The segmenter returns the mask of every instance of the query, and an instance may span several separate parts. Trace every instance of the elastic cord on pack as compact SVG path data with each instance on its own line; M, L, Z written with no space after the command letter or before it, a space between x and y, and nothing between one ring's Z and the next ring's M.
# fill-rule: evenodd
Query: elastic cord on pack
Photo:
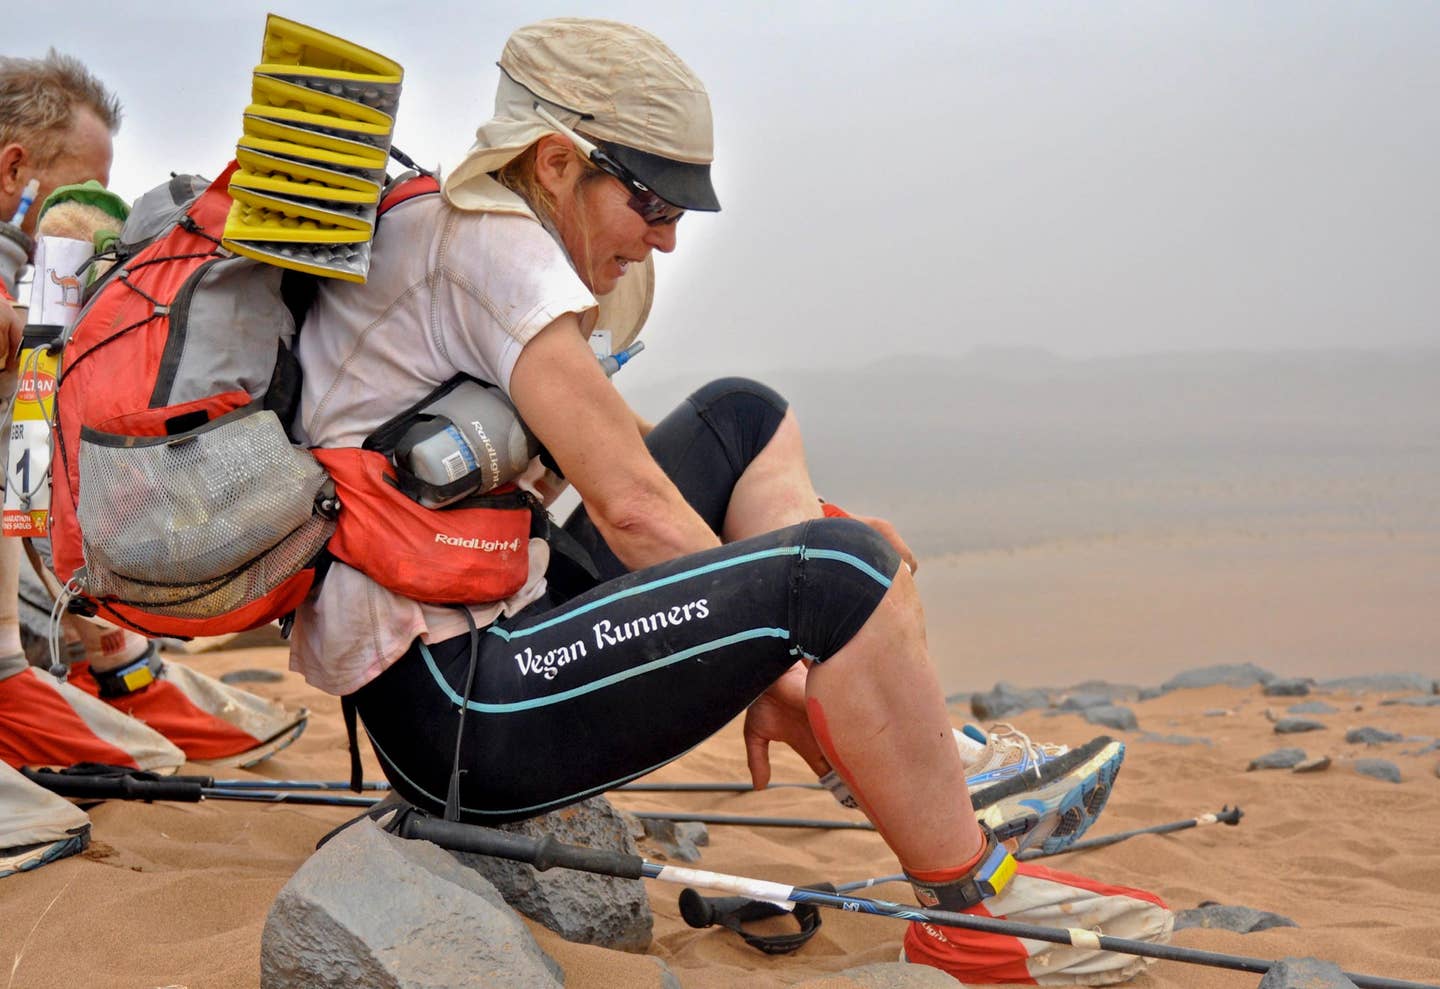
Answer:
M68 676L69 665L73 660L66 656L62 649L63 644L62 617L70 600L79 595L81 588L78 577L73 577L62 587L51 608L48 629L48 644L51 661L49 672L63 682Z

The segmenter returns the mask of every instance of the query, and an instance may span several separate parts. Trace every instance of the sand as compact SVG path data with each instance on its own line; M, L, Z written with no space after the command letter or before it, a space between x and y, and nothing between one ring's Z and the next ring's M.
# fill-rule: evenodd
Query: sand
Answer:
M1177 911L1210 900L1276 911L1300 925L1245 935L1209 930L1183 930L1176 944L1261 957L1319 955L1356 972L1440 983L1440 751L1409 756L1423 741L1367 748L1344 743L1345 728L1369 725L1428 740L1440 735L1440 707L1381 706L1382 694L1324 696L1340 712L1322 717L1328 730L1299 736L1276 736L1265 709L1283 710L1292 699L1262 697L1258 687L1184 690L1132 705L1142 730L1123 734L1130 753L1096 835L1185 818L1237 804L1246 812L1241 825L1138 838L1111 848L1054 859L1051 864L1080 874L1155 890ZM1433 608L1440 577L1434 540L1380 534L1318 539L1243 537L1064 543L925 560L921 573L936 660L948 690L986 689L997 679L1059 686L1091 677L1153 685L1189 665L1250 661L1290 676L1412 671L1440 676L1440 625ZM260 937L270 903L322 834L351 815L344 809L207 802L200 804L105 803L91 808L94 840L88 853L0 881L0 989L69 987L252 987L258 985ZM722 930L692 931L679 918L674 887L648 882L656 919L652 948L687 988L790 985L897 956L903 923L829 911L816 938L792 957L766 958ZM897 871L895 861L873 833L713 827L702 866L789 882L855 879ZM340 779L348 766L338 703L289 675L251 689L314 712L304 738L253 772L220 771L230 777ZM630 810L706 811L842 819L846 814L823 792L784 789L749 794L616 794L614 803ZM532 924L540 943L562 963L571 988L659 985L655 968L641 958L565 943ZM671 781L743 779L746 770L738 723L652 778ZM1150 989L1254 986L1260 977L1161 961L1132 984ZM284 649L257 647L183 658L212 675L245 668L285 669ZM1245 772L1250 759L1288 744L1335 761L1322 773ZM1013 719L1039 739L1079 743L1097 732L1079 717L1032 711ZM1391 759L1404 775L1399 785L1357 775L1352 761L1371 756ZM1144 732L1209 738L1210 744L1183 746L1140 740ZM805 780L799 760L777 754L776 779ZM903 900L909 890L892 884L878 893Z

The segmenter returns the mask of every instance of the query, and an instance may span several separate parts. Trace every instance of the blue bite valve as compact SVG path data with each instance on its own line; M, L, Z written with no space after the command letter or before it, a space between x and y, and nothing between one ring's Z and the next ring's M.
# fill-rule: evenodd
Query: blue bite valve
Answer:
M598 358L600 363L607 376L612 376L635 356L643 350L645 346L643 342L637 341L626 348L614 354Z

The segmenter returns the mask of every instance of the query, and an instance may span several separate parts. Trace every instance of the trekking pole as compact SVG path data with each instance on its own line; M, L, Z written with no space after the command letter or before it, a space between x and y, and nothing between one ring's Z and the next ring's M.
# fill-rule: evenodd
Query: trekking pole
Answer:
M1101 935L1085 929L1052 928L992 918L910 906L745 877L652 863L627 853L564 844L547 834L538 839L477 826L445 821L409 813L386 817L382 826L403 838L427 840L442 847L526 863L540 871L558 867L628 879L650 878L690 886L699 886L773 903L814 904L844 910L1060 944L1255 973L1266 973L1276 961ZM1346 972L1345 976L1361 989L1440 989L1435 985Z
M1227 805L1220 812L1187 819L1079 841L1068 847L1051 852L1033 848L1015 855L1018 860L1028 861L1111 845L1143 834L1164 834L1213 823L1222 823L1233 826L1238 824L1244 812L1240 807L1231 808ZM834 886L837 892L849 892L889 882L907 881L908 877L901 873L860 880ZM659 813L634 815L642 818L669 819L678 821L693 820L700 815L688 817L676 816L672 817ZM806 826L800 822L771 826ZM737 823L742 819L737 819L717 823ZM833 822L817 822L827 826Z
M681 823L831 830L852 830L875 831L874 825L867 821L852 821L679 812L630 812L640 820L665 820ZM1227 805L1221 812L1080 841L1060 850L1049 852L1033 849L1018 854L1016 859L1024 861L1108 846L1144 834L1164 834L1214 823L1237 824L1244 812L1239 808L1230 809ZM1017 823L1017 829L1027 822L1023 820Z
M349 796L316 792L305 792L293 790L282 790L278 791L246 789L238 790L222 788L202 788L203 798L236 801L367 808L372 807L379 802L379 798L355 795Z
M154 774L83 775L25 768L20 771L30 780L58 795L81 800L120 800L196 802L206 799L353 807L372 807L380 798L280 790L231 789L205 785L204 778L149 778Z
M699 823L709 825L733 825L740 826L834 830L877 831L876 827L869 821L840 821L825 819L810 819L697 813L646 812L628 812L642 820L662 820L680 823ZM998 839L1002 841L1021 836L1033 827L1035 819L1033 813L994 825L992 829Z
M762 817L721 814L654 812L630 812L633 816L642 820L665 820L681 823L700 823L710 825L730 825L762 827L876 831L875 826L868 821L844 821L774 817Z
M611 792L756 792L752 783L738 782L682 782L678 783L648 782L629 783L615 788ZM787 783L770 783L765 789L790 788L819 790L825 787L818 782L789 782Z
M195 783L203 787L212 787L236 790L351 790L350 781L325 781L246 779L216 779L212 776L179 774L167 775L135 768L92 762L83 762L59 771L41 770L48 775L69 778L114 779L128 777L141 781L163 781ZM388 781L363 781L360 787L361 791L389 791L391 787Z
M1022 852L1016 856L1018 860L1023 861L1109 846L1139 835L1171 833L1206 825L1220 823L1235 827L1243 816L1243 810L1238 806L1232 808L1225 804L1220 812L1205 814L1198 817L1081 840L1065 848L1048 853L1033 849Z
M348 781L259 780L218 780L209 779L204 785L234 790L336 791L352 789ZM361 791L388 791L392 788L387 781L364 781L361 785Z

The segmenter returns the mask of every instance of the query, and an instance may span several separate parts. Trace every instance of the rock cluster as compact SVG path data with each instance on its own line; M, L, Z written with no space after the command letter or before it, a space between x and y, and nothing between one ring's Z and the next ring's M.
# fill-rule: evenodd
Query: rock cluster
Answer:
M262 938L261 979L263 989L293 986L338 987L361 985L400 989L453 985L542 987L564 985L563 971L537 944L518 914L522 913L569 940L625 951L644 951L649 945L653 919L642 883L564 869L539 872L526 864L444 850L428 842L399 839L364 818L327 841L291 878L272 905ZM562 842L637 854L628 821L600 797L505 829L532 837L549 833ZM659 986L679 986L660 960L651 958ZM703 834L683 825L684 840L691 849Z
M1383 699L1381 705L1440 706L1440 680L1417 674L1381 674L1318 681L1309 677L1281 678L1251 663L1214 665L1185 671L1152 688L1090 680L1067 688L1023 688L1001 681L990 690L968 695L972 715L982 721L991 721L1042 708L1048 716L1077 712L1088 722L1122 733L1142 730L1134 711L1122 702L1151 700L1178 690L1226 686L1238 688L1260 687L1263 697L1299 697L1315 693L1330 694L1410 691L1407 696ZM1339 713L1342 709L1321 699L1293 703L1281 714L1274 707L1263 710L1276 734L1287 735L1327 731L1334 726L1318 718ZM1285 747L1252 758L1247 770L1287 769L1297 773L1323 772L1336 761L1333 754L1309 755L1299 747ZM1402 742L1421 742L1425 747L1404 751L1405 756L1440 750L1440 739L1409 738L1371 726L1347 728L1344 738L1346 745L1373 747ZM1392 783L1403 781L1399 767L1386 759L1356 757L1349 763L1357 773ZM1209 738L1143 731L1133 742L1180 745L1211 745ZM1214 707L1203 712L1208 717L1231 717L1238 711ZM961 693L946 699L953 703L966 698ZM1350 710L1361 711L1364 705L1353 701ZM1349 761L1355 753L1341 753Z

